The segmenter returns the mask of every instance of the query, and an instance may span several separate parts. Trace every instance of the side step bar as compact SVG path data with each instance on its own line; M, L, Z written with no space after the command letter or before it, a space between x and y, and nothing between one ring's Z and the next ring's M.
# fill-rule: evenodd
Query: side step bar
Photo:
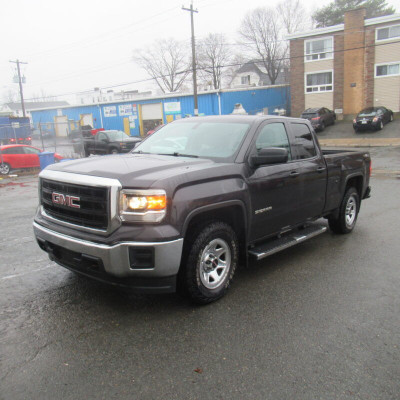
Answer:
M288 248L312 238L325 232L328 229L324 226L318 225L310 225L305 228L301 230L296 230L285 235L285 236L271 240L266 243L260 245L253 248L248 251L249 254L259 260Z

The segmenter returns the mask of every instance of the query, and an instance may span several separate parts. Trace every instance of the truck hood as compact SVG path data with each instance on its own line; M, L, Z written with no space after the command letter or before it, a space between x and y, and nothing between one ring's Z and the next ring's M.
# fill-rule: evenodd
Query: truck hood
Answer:
M147 154L134 154L130 153L123 155L95 156L78 160L64 162L51 165L46 169L57 171L116 179L120 181L123 187L139 188L143 189L153 187L157 183L159 188L163 188L168 180L167 186L175 186L188 181L211 178L209 176L217 177L226 175L226 167L233 164L227 164L217 163L209 159L182 157L166 156ZM216 170L212 172L209 170Z

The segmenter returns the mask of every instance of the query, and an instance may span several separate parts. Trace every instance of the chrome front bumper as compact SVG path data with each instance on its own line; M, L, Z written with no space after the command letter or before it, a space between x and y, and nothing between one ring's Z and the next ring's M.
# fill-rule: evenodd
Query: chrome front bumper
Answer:
M42 226L34 222L33 227L36 238L41 248L48 252L51 259L68 268L74 269L52 255L49 249L54 245L80 255L92 257L101 260L105 274L118 278L159 278L175 276L178 272L181 260L183 244L183 239L179 239L166 242L122 242L112 245L100 244L79 239L56 232ZM139 268L131 267L131 262L128 249L133 248L152 249L154 256L154 260L152 268Z

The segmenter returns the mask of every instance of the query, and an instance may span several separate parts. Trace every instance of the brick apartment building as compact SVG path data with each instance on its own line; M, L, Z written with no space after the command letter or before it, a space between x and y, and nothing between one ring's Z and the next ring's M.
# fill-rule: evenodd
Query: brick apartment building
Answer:
M287 37L290 41L291 71L290 79L291 91L291 110L292 116L299 116L305 108L316 107L325 107L336 110L339 118L356 114L364 107L373 106L385 106L396 112L400 112L400 14L396 14L369 19L365 19L366 12L364 8L360 8L345 13L344 24L321 28L306 32L292 34Z

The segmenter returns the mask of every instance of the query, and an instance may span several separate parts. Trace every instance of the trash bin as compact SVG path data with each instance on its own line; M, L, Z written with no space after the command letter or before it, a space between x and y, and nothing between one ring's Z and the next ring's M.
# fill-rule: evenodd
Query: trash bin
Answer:
M63 158L65 159L60 159L60 162L72 161L76 159L70 158Z
M40 163L40 169L42 170L48 166L54 163L54 152L43 152L38 154Z

